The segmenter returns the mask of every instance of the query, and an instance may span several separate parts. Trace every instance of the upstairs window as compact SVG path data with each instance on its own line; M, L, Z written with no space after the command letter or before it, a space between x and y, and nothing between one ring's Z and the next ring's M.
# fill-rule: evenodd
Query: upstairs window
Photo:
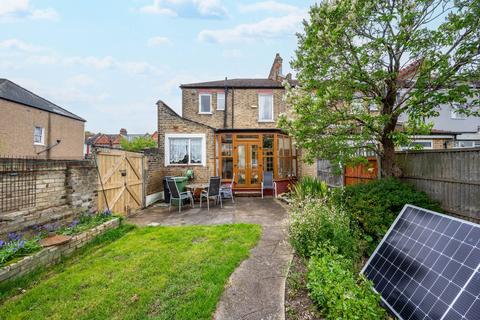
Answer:
M35 127L34 130L34 144L37 145L44 145L44 128L42 127Z
M212 98L211 94L200 94L199 97L199 113L202 114L211 114L212 112L211 104Z
M454 103L453 105L452 103L451 114L451 119L466 119L467 117L464 113L458 112L465 107L460 106L460 104L456 103Z
M217 93L217 110L225 110L225 94L223 93Z
M259 107L259 122L272 122L274 121L273 114L273 95L269 94L260 94L258 95Z

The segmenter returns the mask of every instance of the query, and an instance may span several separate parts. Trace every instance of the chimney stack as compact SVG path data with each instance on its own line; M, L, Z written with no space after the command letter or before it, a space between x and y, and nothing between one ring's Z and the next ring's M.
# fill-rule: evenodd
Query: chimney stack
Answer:
M281 81L283 80L282 69L282 64L283 60L280 55L281 54L277 53L273 62L268 78L275 81Z
M120 135L125 136L127 135L127 130L125 128L121 128L120 131Z

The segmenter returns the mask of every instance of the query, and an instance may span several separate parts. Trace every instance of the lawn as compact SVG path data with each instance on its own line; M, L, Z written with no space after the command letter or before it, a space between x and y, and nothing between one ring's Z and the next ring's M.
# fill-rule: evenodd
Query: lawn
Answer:
M77 255L50 269L11 283L0 285L0 319L146 319L210 319L230 274L249 255L249 251L260 238L261 228L255 225L237 225L172 227L125 228L111 231ZM20 293L19 287L25 288L25 292Z

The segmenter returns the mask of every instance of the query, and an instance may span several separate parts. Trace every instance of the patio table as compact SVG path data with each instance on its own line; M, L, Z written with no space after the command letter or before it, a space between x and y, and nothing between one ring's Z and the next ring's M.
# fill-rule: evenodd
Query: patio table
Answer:
M191 191L195 199L198 200L199 198L200 197L196 195L196 191L199 190L200 190L198 194L200 194L201 191L207 189L209 184L207 183L190 183L192 184L187 184L185 187L186 189Z

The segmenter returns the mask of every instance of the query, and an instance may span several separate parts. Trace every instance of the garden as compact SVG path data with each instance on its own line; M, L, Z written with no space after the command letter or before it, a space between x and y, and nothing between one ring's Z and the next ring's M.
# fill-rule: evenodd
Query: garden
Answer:
M59 264L4 283L0 283L0 319L43 319L47 315L52 319L210 319L228 278L241 261L247 257L251 248L255 246L261 234L261 228L256 225L239 224L233 225L174 227L151 227L139 228L126 224L122 224L117 228L108 230L68 258L62 260ZM71 229L65 230L68 234Z
M432 210L441 211L439 204L429 199L425 193L416 191L413 187L392 178L376 180L368 183L348 186L343 189L330 189L322 182L314 178L304 177L293 189L290 194L291 221L290 230L290 241L295 250L295 256L287 279L286 298L286 319L386 319L390 317L380 303L380 296L372 290L372 283L360 274L361 268L378 244L404 205L408 203Z

